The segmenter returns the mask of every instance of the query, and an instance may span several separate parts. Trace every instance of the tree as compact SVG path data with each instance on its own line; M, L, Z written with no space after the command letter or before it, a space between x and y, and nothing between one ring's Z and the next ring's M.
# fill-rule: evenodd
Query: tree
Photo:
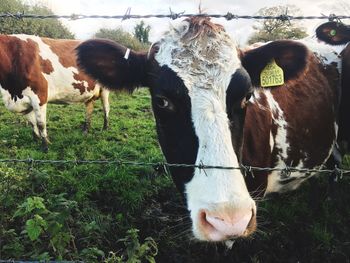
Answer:
M149 47L149 45L145 43L142 43L136 38L131 34L127 32L120 27L116 29L108 29L104 28L100 29L97 33L95 33L94 37L99 38L106 38L117 42L129 48L137 51L142 50L147 50Z
M57 19L30 19L26 18L22 19L12 18L0 18L0 33L3 34L19 34L19 33L35 35L46 37L57 38L74 38L74 35ZM50 15L54 13L48 8L42 5L37 4L32 6L24 4L21 0L0 0L0 13L15 13L20 12L36 14L43 15Z
M149 33L151 29L151 26L147 25L147 27L142 19L134 28L134 37L135 37L142 43L150 44L149 43Z
M303 38L307 36L306 29L300 26L297 22L293 21L284 20L276 19L264 19L258 26L254 26L254 29L257 30L253 36L248 40L249 44L260 42L265 42L273 40L284 39L299 39ZM296 6L290 5L284 6L278 6L266 8L263 8L258 11L258 15L267 16L278 16L288 11L288 15L296 15L300 14L300 10Z

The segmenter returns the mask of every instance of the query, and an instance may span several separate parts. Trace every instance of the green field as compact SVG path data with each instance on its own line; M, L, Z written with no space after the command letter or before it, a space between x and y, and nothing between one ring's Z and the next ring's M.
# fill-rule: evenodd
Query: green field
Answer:
M258 220L260 224L257 233L249 239L235 241L230 250L221 244L211 244L196 242L191 236L189 220L181 200L169 176L148 166L139 166L96 164L54 164L0 163L0 259L31 260L82 260L86 262L184 262L350 262L350 177L344 177L336 186L335 194L330 197L327 177L312 179L296 191L259 203ZM103 114L100 102L96 105L90 134L84 135L81 129L85 110L83 105L48 105L48 132L51 143L48 154L41 152L39 142L33 140L30 126L24 118L9 112L0 103L0 159L67 159L71 160L98 159L149 162L159 162L163 160L158 144L152 112L150 108L149 95L145 89L131 94L111 94L110 130L103 132Z

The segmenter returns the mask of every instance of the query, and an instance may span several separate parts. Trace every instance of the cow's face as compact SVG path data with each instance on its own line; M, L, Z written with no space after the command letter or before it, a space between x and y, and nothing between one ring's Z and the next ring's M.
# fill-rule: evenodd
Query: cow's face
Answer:
M104 40L93 40L87 41L78 47L78 58L80 66L89 74L110 88L119 89L126 88L130 90L137 86L146 86L150 88L160 145L167 160L170 163L239 167L246 97L251 93L251 80L258 79L259 72L273 59L293 68L295 64L286 63L296 54L302 58L306 57L302 49L294 52L293 47L286 45L276 45L247 56L244 64L256 76L250 77L242 66L239 52L233 42L220 25L212 24L208 18L192 18L185 21L177 27L171 29L146 53L138 53L128 50L119 44ZM193 224L193 234L200 240L216 241L225 240L233 237L249 235L256 228L256 206L248 191L241 170L182 168L171 167L171 173L177 187L185 197Z
M239 167L240 142L233 139L231 129L234 135L242 133L242 119L244 112L241 107L241 102L250 91L250 80L246 71L242 68L236 48L232 41L220 26L211 23L205 19L198 19L197 21L189 20L183 22L179 27L172 29L159 41L153 47L156 51L151 53L158 66L156 79L151 87L152 103L155 115L160 143L167 161L171 163L199 164L223 166ZM245 235L252 231L255 225L255 204L247 190L242 173L238 170L202 169L194 169L172 168L172 176L178 188L184 192L193 223L193 229L196 237L203 240L221 240L229 237Z

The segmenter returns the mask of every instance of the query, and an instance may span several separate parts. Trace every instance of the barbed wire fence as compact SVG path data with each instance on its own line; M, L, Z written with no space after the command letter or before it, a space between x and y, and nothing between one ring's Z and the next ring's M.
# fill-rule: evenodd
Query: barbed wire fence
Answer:
M190 168L204 170L210 169L231 170L241 170L245 176L250 175L254 177L254 172L271 172L275 171L280 172L286 178L290 176L292 172L296 172L308 174L326 174L335 176L335 180L341 179L345 176L350 175L350 169L341 169L336 166L332 169L328 169L324 166L319 168L312 168L314 169L293 167L286 165L282 167L259 167L241 164L237 167L229 166L222 166L199 164L178 164L163 162L142 162L134 161L112 160L60 160L38 159L26 158L28 159L0 159L0 163L23 163L32 166L36 164L63 165L112 165L116 167L123 166L152 167L156 172L163 171L167 173L168 168Z
M258 167L240 164L238 167L217 166L201 164L173 164L165 162L142 162L132 161L110 160L48 160L26 158L28 159L0 159L0 163L22 163L30 165L40 164L61 165L66 165L70 164L75 165L103 165L152 167L155 171L166 170L171 167L184 168L191 168L204 170L209 169L236 170L241 170L246 177L247 173L254 177L254 172L271 172L275 171L280 172L287 177L293 172L309 174L313 173L330 174L335 175L337 179L342 179L344 175L350 175L350 169L342 169L335 166L334 169L325 169L325 167L310 169L293 167L285 165L284 167ZM119 19L123 20L132 19L163 18L168 18L174 20L180 18L200 17L223 18L229 21L240 19L245 19L264 20L268 19L285 21L298 20L321 20L336 21L340 22L344 19L350 19L350 15L323 14L316 16L294 16L288 14L288 9L282 14L274 16L252 15L240 15L229 12L225 14L216 14L200 13L196 14L181 12L175 13L169 7L169 14L149 14L143 15L131 14L130 6L123 15L87 15L81 14L59 15L51 14L47 15L31 14L23 12L15 12L17 13L6 12L0 13L0 18L9 18L21 20L24 19L67 19L71 20L90 19Z
M179 18L200 17L224 18L229 21L239 19L252 19L256 20L267 19L272 19L285 21L296 20L311 20L316 19L334 21L340 21L343 19L350 19L350 15L340 15L332 14L326 15L322 14L317 16L297 16L289 15L287 9L284 14L274 16L252 15L240 15L229 12L225 14L214 14L200 13L196 14L181 12L177 13L172 11L170 8L170 14L149 14L143 15L131 14L131 8L128 8L124 15L87 15L81 14L59 15L49 14L51 15L28 14L24 12L18 12L14 13L8 12L0 13L0 18L31 19L68 19L72 20L89 19L119 19L123 20L132 19L163 18L167 18L175 20Z

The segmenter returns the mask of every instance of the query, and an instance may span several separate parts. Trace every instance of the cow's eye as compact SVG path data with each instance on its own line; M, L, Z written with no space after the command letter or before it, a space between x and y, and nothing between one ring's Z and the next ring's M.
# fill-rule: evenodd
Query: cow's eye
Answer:
M245 98L247 102L248 101L249 101L253 93L252 94L251 92L247 94Z
M172 111L174 110L174 105L170 102L168 98L161 96L157 96L155 99L155 103L157 106L158 107L162 109L166 109Z

